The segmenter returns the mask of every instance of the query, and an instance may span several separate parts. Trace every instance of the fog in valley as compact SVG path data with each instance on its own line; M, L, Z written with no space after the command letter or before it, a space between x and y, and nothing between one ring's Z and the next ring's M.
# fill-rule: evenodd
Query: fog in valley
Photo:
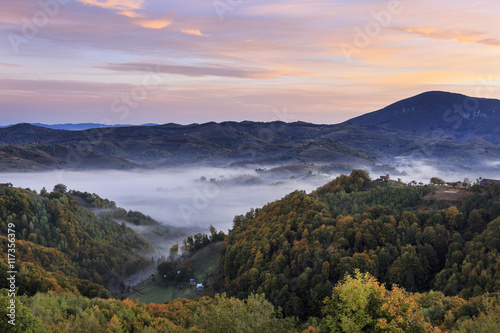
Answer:
M324 174L310 164L297 166L264 169L189 167L157 170L113 171L58 171L38 173L0 173L0 182L10 182L16 187L29 188L39 191L44 187L50 191L57 183L63 183L70 189L98 194L100 197L115 201L118 206L128 210L136 210L152 217L164 225L190 229L194 232L207 232L209 225L214 225L217 229L226 232L231 228L234 216L247 213L251 208L259 208L268 203L279 199L295 190L311 191L333 179L341 173ZM453 172L435 165L433 166L422 161L399 159L395 164L399 172L390 175L395 180L399 178L407 183L413 180L427 184L431 177L439 177L447 181L459 181L467 177L474 182L478 177L495 178L495 174L491 173L478 174L477 172ZM372 179L376 179L382 174L369 170Z
M391 164L398 170L403 173L399 175L391 175L392 179L400 178L403 182L407 183L413 180L428 184L431 177L438 177L448 182L462 181L466 178L473 182L480 178L491 179L498 179L500 171L500 162L496 161L483 161L479 163L480 167L476 166L469 170L465 169L459 169L445 162L434 159L414 159L406 157L396 157ZM378 174L371 172L370 173L372 179L378 178Z
M231 228L234 216L244 214L252 208L257 208L276 200L295 190L302 190L309 192L331 180L334 176L318 175L296 178L287 173L268 175L260 174L253 169L199 168L186 168L184 169L169 169L149 171L142 170L134 171L60 171L37 173L0 173L0 182L10 182L16 187L28 188L39 191L44 187L50 192L56 184L63 183L71 190L85 191L98 194L100 197L115 201L118 206L128 210L136 210L152 217L162 224L176 227L189 228L197 232L207 231L209 225L214 225L217 229L226 232Z

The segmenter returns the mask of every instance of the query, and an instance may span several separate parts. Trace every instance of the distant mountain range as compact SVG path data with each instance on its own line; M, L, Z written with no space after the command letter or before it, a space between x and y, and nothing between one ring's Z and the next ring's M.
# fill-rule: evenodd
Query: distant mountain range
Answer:
M71 123L59 124L55 124L51 125L39 123L31 123L31 125L52 129L77 131L97 128L116 127L120 127L143 126L155 126L159 124L150 123L138 125L122 124L110 125L95 123L79 123L75 124ZM0 126L0 128L4 128L9 127L14 125L9 125L5 126Z
M490 167L497 171L500 157L500 100L481 99L443 92L428 92L398 102L380 110L354 118L344 123L335 125L319 125L301 122L288 123L280 122L230 122L183 125L176 124L104 127L76 130L77 126L95 126L100 124L52 125L74 127L71 131L44 127L33 124L20 124L0 129L0 170L42 170L64 168L124 168L145 167L149 168L194 165L215 165L219 166L238 165L285 165L307 163L346 163L353 166L366 168L398 166L394 161L410 161L423 160L449 170L465 170Z

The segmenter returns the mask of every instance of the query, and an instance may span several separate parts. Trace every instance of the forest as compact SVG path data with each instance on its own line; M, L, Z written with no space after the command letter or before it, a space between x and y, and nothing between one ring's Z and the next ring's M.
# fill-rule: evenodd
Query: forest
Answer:
M6 257L8 224L16 224L17 324L13 332L382 332L495 332L500 326L500 186L492 185L477 189L459 203L441 202L432 196L437 185L410 186L393 181L372 181L366 171L354 169L350 175L343 175L310 193L296 191L279 200L235 217L228 236L213 229L210 236L198 234L188 238L184 245L186 251L195 251L212 241L222 241L220 260L220 278L223 289L220 295L192 300L179 299L163 304L145 304L111 294L107 289L117 273L138 269L148 261L147 254L154 247L147 239L109 217L98 217L84 206L99 208L116 207L115 203L92 194L66 190L65 186L56 186L52 192L13 188L0 189L1 256ZM0 273L2 328L8 325L5 313L9 299L7 295L6 262L2 260ZM117 215L139 223L150 223L146 215L117 209Z
M446 299L455 297L465 304L476 297L484 297L495 304L500 290L500 189L498 185L485 188L483 192L472 194L458 207L450 205L447 209L436 209L441 205L433 200L425 202L422 198L433 191L433 186L405 186L394 183L370 181L369 175L364 170L355 170L348 176L342 176L309 194L297 191L276 202L235 218L233 228L224 240L221 267L228 295L244 298L253 293L264 294L271 303L283 309L285 317L295 317L304 322L324 317L328 297L332 297L332 289L358 270L391 290L396 286L407 293L420 293L418 297L427 297L425 293L439 293L434 297ZM451 330L458 321L479 314L478 307L469 306L470 310L451 320L444 313L442 318L426 318L427 322Z
M144 257L153 249L153 245L141 235L109 218L99 218L89 210L79 206L70 192L66 192L66 187L60 184L50 193L43 189L39 195L30 189L4 188L0 198L0 242L3 253L7 248L7 225L12 222L15 226L17 279L19 288L18 293L32 296L39 292L51 290L76 291L85 296L111 297L111 293L107 289L114 283L118 283L117 276L130 267L138 269L149 260ZM1 261L1 278L0 286L4 288L7 282L4 276L8 270L5 261Z

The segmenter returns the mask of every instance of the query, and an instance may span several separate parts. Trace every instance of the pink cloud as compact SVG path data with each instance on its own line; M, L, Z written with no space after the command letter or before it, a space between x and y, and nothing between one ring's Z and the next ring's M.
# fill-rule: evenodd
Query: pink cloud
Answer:
M28 67L24 65L15 64L7 63L0 63L0 66L9 67Z
M148 18L137 18L132 20L133 23L145 28L156 29L162 29L171 25L173 21L173 19L174 13L172 12L159 18L154 19Z
M215 65L189 66L166 64L136 63L127 63L123 64L112 64L104 66L100 66L97 68L120 71L150 72L152 67L156 73L172 74L193 77L215 76L224 77L247 78L269 78L274 74L266 70L251 68L239 68L220 65Z
M139 10L143 9L145 4L145 0L76 0L86 5L95 6L106 9L109 9L117 11L127 12Z
M207 37L207 35L204 35L200 30L196 29L181 29L181 32L185 34L199 36L203 37Z

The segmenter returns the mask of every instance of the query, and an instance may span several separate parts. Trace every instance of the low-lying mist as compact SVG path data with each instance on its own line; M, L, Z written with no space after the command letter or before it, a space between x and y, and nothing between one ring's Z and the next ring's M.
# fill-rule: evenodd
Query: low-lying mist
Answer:
M401 178L403 182L407 183L413 180L427 184L431 177L437 177L449 182L462 181L466 178L473 182L480 177L483 178L498 179L500 172L500 162L496 161L482 161L479 168L478 166L470 167L470 170L460 169L449 165L446 161L419 159L414 159L406 157L398 157L393 160L393 166L403 173L403 175L390 177L394 179ZM378 178L378 175L371 173L371 179Z
M334 176L320 175L301 177L294 177L287 173L260 173L254 170L237 168L186 168L182 169L168 169L149 171L140 170L132 171L61 171L37 173L0 173L0 182L10 182L16 187L28 188L39 191L44 187L50 192L57 183L63 183L70 189L98 194L100 197L115 201L118 206L128 210L136 210L152 217L162 224L177 227L191 228L198 231L206 231L209 225L214 225L217 229L225 232L232 227L232 222L235 215L244 214L252 208L257 208L276 200L295 190L303 190L309 192L329 181Z
M326 183L341 173L322 174L322 168L307 164L266 169L192 167L156 170L110 171L60 171L37 173L0 173L0 183L11 182L15 187L30 188L38 191L44 187L50 191L57 183L63 183L70 189L97 194L102 197L115 201L118 206L128 210L136 210L152 217L164 225L189 229L198 232L207 232L209 224L225 232L231 228L234 216L244 214L252 208L259 208L268 203L279 199L295 190L303 190L309 192ZM497 172L452 172L446 165L440 166L432 163L404 158L400 158L393 161L399 173L391 175L392 179L400 178L405 184L413 180L427 184L431 177L439 177L447 181L460 181L467 177L473 182L478 178L498 178ZM369 170L372 179L376 179L382 174Z

